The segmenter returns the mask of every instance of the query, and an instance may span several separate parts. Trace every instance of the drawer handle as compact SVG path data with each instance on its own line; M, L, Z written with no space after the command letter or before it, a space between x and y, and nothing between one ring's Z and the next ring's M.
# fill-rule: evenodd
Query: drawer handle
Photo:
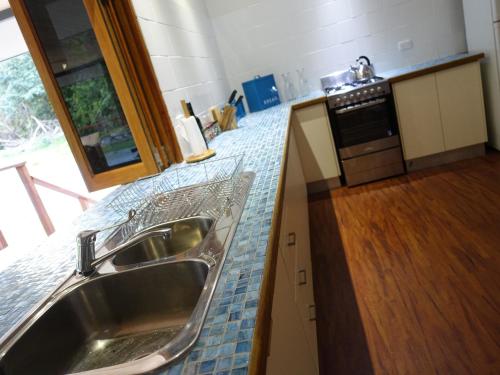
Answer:
M288 238L287 245L290 246L295 246L296 244L296 233L294 232L292 232L288 234Z
M298 272L299 278L298 276L299 281L298 284L299 286L306 285L307 283L307 279L306 270L301 270Z
M315 305L309 305L309 321L316 321L316 310Z

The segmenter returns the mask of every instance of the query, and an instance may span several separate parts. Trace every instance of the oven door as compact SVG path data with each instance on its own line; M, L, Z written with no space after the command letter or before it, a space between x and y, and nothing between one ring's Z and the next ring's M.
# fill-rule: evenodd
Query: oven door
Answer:
M397 126L395 122L393 105L388 97L382 97L371 101L339 109L332 110L333 120L333 131L335 136L335 140L339 149L370 142L393 136L398 134Z

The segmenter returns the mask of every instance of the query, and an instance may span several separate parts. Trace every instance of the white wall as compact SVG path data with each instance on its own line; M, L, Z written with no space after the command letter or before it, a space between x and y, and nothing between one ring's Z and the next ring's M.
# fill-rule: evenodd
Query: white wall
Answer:
M381 72L443 56L465 51L466 47L462 4L462 0L205 0L212 19L229 83L234 87L258 74L293 72L294 77L296 68L304 67L312 88L320 88L319 77L337 70L344 69L360 55L368 55L372 60L377 71ZM398 51L398 42L407 39L413 40L413 48L402 52Z
M182 112L179 101L183 99L191 101L195 112L199 114L207 110L211 106L223 102L230 94L223 67L216 43L213 28L205 4L203 0L133 0L133 2L161 89L165 101L172 119Z
M0 34L1 38L0 51L0 61L2 61L21 54L27 52L28 49L18 25L14 17L10 17L0 21Z

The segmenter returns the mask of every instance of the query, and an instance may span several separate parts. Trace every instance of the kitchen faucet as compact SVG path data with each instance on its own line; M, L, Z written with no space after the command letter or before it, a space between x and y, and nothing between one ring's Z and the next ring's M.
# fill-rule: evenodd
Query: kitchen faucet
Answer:
M128 214L128 218L127 220L105 228L97 230L85 230L80 232L77 236L77 248L76 271L79 275L87 276L93 273L99 264L113 256L127 245L129 241L128 241L96 259L95 252L95 247L96 237L98 233L121 226L129 222L136 216L136 210L130 210ZM161 235L165 240L171 237L171 229L161 230Z

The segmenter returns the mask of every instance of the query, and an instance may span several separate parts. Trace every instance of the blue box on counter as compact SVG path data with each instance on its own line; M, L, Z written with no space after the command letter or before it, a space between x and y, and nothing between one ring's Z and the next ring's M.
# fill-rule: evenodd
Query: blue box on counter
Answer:
M257 76L253 80L242 83L245 95L250 112L254 112L263 110L281 103L273 74L261 77Z

